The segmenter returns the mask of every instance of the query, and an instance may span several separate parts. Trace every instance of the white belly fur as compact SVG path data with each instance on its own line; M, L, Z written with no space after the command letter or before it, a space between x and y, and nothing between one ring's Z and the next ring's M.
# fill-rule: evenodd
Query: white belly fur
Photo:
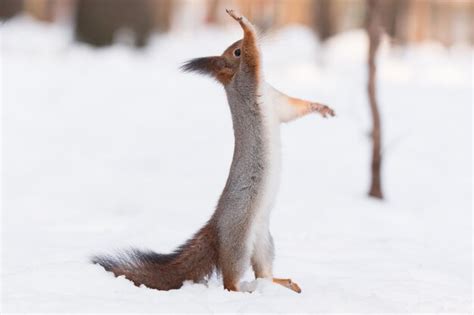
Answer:
M274 104L277 96L273 89L262 80L262 84L260 85L259 102L262 112L265 136L265 140L267 157L267 162L264 175L264 182L260 198L259 205L257 208L249 237L249 248L256 250L260 250L254 246L259 246L260 242L256 242L258 238L267 237L269 226L270 213L275 201L277 192L279 187L281 158L280 123Z

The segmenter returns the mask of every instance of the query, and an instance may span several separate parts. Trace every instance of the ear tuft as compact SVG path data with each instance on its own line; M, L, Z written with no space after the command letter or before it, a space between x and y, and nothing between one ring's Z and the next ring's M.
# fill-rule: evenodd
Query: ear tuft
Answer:
M213 62L207 57L203 57L205 58L198 58L192 59L184 63L180 68L182 71L187 72L195 72L206 75L211 75L214 67L213 66Z

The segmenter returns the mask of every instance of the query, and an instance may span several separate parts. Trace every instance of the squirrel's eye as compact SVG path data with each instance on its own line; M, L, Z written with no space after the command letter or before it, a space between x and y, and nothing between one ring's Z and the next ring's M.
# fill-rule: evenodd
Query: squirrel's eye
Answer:
M239 57L241 54L241 50L239 47L238 49L234 50L234 56Z

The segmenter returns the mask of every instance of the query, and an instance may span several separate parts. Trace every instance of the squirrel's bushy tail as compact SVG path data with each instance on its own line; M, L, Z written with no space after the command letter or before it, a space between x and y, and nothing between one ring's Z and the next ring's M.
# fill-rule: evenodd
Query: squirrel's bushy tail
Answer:
M150 288L164 290L177 289L181 287L184 281L189 280L197 282L212 274L217 264L217 235L214 227L210 222L202 228L188 241L174 252L170 254L160 254L150 251L141 251L136 249L132 249L122 254L115 256L96 256L92 258L92 262L103 266L107 271L111 271L117 276L124 276L138 286L142 284Z

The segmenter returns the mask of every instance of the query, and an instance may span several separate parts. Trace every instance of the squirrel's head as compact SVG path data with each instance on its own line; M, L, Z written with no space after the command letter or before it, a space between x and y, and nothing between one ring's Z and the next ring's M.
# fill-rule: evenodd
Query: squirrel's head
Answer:
M242 39L234 43L225 50L221 56L215 56L198 58L190 60L181 67L182 70L188 72L195 72L213 77L220 82L225 85L229 83L238 69L240 64L241 47Z

